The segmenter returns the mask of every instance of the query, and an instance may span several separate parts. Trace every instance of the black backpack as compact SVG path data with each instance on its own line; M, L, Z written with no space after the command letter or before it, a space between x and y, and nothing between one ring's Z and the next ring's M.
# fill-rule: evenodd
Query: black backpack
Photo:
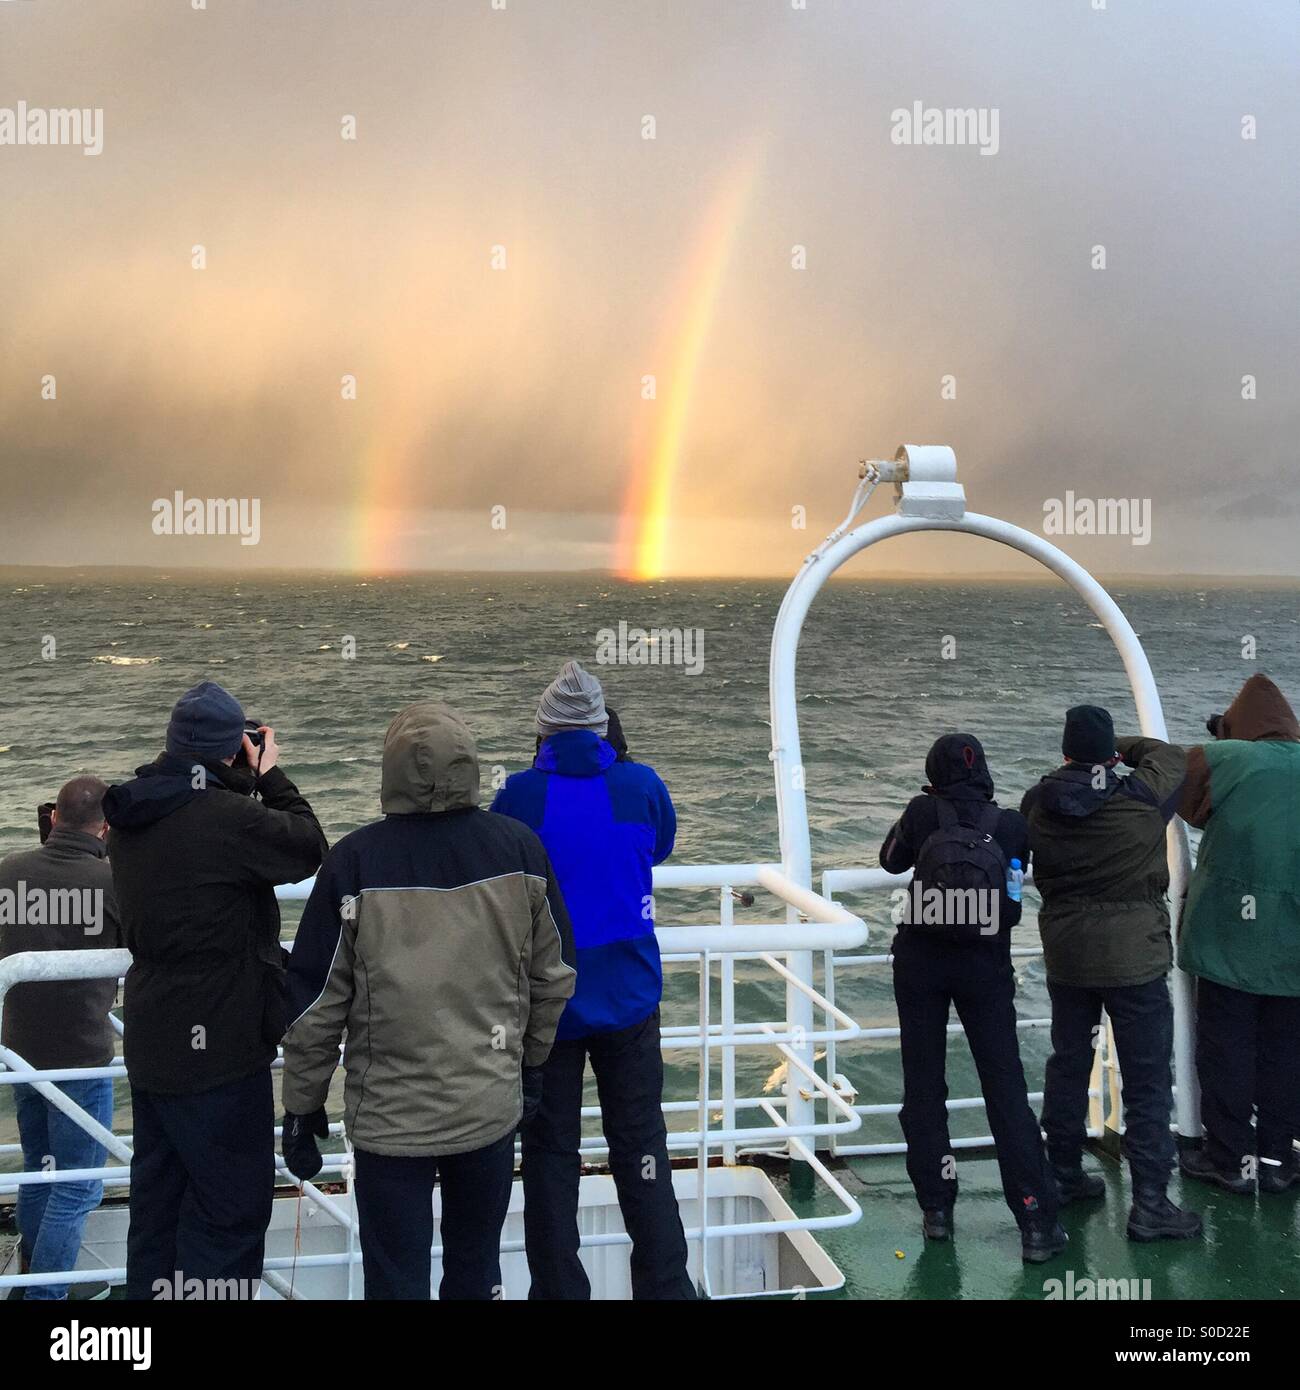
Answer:
M1007 855L993 835L1001 810L992 802L982 803L976 826L962 825L952 802L937 796L934 802L940 826L923 841L916 858L914 876L904 923L908 929L964 940L991 936L997 931L999 913L1006 888L1009 866ZM953 901L954 914L965 920L948 920L949 912L944 912L940 921L925 921L925 917L934 915L934 908L915 896L937 890L967 895L969 889L986 896L974 899L974 911L963 910L971 901L969 895Z

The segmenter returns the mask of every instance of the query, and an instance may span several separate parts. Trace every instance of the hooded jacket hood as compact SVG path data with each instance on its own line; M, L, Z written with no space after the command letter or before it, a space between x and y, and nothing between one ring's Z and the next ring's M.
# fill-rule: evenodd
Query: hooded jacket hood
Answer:
M251 769L164 752L154 762L137 768L135 779L110 787L103 800L103 808L107 822L113 829L136 829L153 824L178 810L203 792L204 787L196 784L196 767L204 770L207 783L245 796L252 793L256 779Z
M606 740L590 730L567 730L549 736L541 743L534 765L539 770L574 777L594 777L601 774L619 758L615 750Z
M424 701L407 707L391 722L384 741L381 789L381 808L385 815L419 814L472 808L478 805L480 772L475 740L467 725L449 705Z
M958 732L940 737L932 746L927 756L925 768L929 792L952 799L993 799L994 786L982 745L974 736Z
M1248 678L1222 718L1221 738L1247 741L1268 740L1300 741L1300 724L1287 700L1274 682L1263 674L1255 674Z

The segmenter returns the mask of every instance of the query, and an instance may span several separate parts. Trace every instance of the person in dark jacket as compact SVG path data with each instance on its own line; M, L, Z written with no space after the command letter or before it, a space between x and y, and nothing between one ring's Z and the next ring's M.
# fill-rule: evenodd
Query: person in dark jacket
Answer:
M663 1073L659 1024L662 970L654 929L652 866L665 860L674 845L676 817L667 788L649 765L619 760L607 740L608 718L600 683L576 662L568 662L538 703L537 730L543 741L532 769L511 776L498 793L492 809L517 818L538 833L553 863L573 924L577 954L577 988L560 1021L555 1045L546 1064L540 1110L522 1132L526 1246L534 1299L588 1299L591 1286L579 1258L578 1209L583 1078L588 1057L594 1070L613 1175L626 1228L632 1239L631 1278L634 1299L693 1299L696 1295L688 1270L687 1246L675 1198L662 1107Z
M945 1069L949 1010L955 1005L977 1068L1000 1169L1005 1199L1022 1232L1022 1258L1039 1264L1064 1249L1068 1239L1057 1221L1058 1199L1038 1126L1030 1106L1017 1040L1010 930L1020 919L1021 903L1007 892L1011 861L1026 869L1029 858L1027 825L1016 811L998 808L983 747L973 735L957 732L937 739L926 758L927 786L909 804L880 849L880 865L893 874L916 870L896 914L899 930L893 945L894 992L899 1014L904 1093L900 1121L907 1144L907 1166L922 1212L926 1240L950 1239L958 1184L947 1119ZM938 884L921 881L922 867L949 825L979 842L980 863L987 868L990 881L985 887L948 893Z
M384 818L348 835L334 847L317 879L295 938L289 969L290 1006L295 1018L284 1039L284 1156L295 1177L310 1180L323 1166L316 1141L328 1133L325 1103L345 1035L345 1111L356 1164L356 1196L367 1299L429 1299L434 1179L441 1184L442 1301L500 1297L500 1240L513 1182L515 1130L540 1101L538 1086L561 1013L574 988L572 930L547 854L536 835L516 820L479 810L479 762L473 735L447 705L419 702L396 716L385 737L381 797Z
M326 841L310 805L280 768L274 731L263 725L258 746L247 734L240 704L219 685L205 681L182 696L173 710L163 755L105 796L111 864L126 945L134 956L124 987L125 1059L133 1096L134 1128L127 1297L146 1300L184 1280L226 1297L232 1279L243 1296L254 1296L259 1283L274 1186L274 1113L270 1068L286 1025L284 967L275 885L303 880L320 865Z
M1300 808L1300 723L1280 689L1266 675L1252 674L1225 713L1208 721L1217 741L1189 749L1188 777L1179 812L1188 823L1204 830L1180 928L1179 965L1197 979L1197 1061L1205 1136L1204 1146L1179 1155L1183 1173L1237 1194L1281 1193L1300 1185L1295 1139L1300 1135L1300 856L1297 852L1297 813Z
M1089 1083L1103 1007L1112 1022L1123 1081L1126 1151L1133 1185L1127 1235L1135 1241L1197 1237L1201 1230L1200 1218L1175 1206L1165 1195L1176 1156L1171 1130L1173 1018L1166 976L1172 964L1166 829L1179 804L1188 764L1184 749L1150 737L1116 737L1110 714L1100 706L1080 705L1067 711L1062 747L1066 762L1027 792L1020 807L1028 822L1036 885L1043 901L1039 919L1052 1012L1052 1055L1047 1064L1042 1119L1049 1154L1064 1199L1104 1196L1103 1180L1082 1170ZM1114 770L1121 761L1135 771L1121 779Z
M102 798L108 786L94 776L80 776L65 784L51 809L50 832L41 847L7 856L0 865L0 958L28 951L111 949L121 946L117 911L106 853ZM97 1068L113 1063L115 1034L108 1018L117 996L117 978L22 983L11 988L4 1002L2 1041L10 1067L24 1063L38 1070ZM38 1274L75 1268L86 1218L102 1200L102 1183L93 1179L22 1185L17 1192L17 1219L24 1272ZM56 1171L103 1167L107 1150L95 1137L47 1101L32 1085L12 1087L25 1169L40 1172L52 1162ZM51 1082L105 1129L112 1128L113 1084L110 1077ZM30 1285L26 1300L59 1300L67 1298L67 1285Z

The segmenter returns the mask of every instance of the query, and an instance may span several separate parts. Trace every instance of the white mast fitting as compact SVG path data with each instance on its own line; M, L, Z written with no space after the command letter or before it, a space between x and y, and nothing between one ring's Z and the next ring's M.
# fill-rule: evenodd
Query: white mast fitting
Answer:
M1089 606L1115 644L1132 688L1141 733L1164 740L1168 735L1161 702L1148 659L1133 628L1107 591L1087 570L1042 537L1001 520L965 511L964 487L957 482L955 452L943 445L902 445L892 461L864 461L849 515L806 560L788 589L775 622L770 657L770 703L772 747L782 868L790 880L811 889L812 859L796 697L796 659L805 616L825 581L852 556L891 536L928 531L954 531L985 537L1032 557L1070 584ZM1185 1139L1200 1135L1199 1096L1194 1064L1194 1004L1189 977L1173 969L1174 1049L1177 1130ZM1189 853L1185 827L1176 817L1167 830L1175 940L1189 873ZM812 1122L815 1104L792 1067L786 1085L788 1123L799 1126ZM849 529L875 487L882 482L895 483L895 513ZM813 1006L805 990L788 987L787 1016L790 1031L813 1032ZM788 954L787 967L800 982L811 987L814 961L810 950ZM794 1048L806 1066L813 1066L813 1045ZM797 909L787 907L788 920L797 921Z

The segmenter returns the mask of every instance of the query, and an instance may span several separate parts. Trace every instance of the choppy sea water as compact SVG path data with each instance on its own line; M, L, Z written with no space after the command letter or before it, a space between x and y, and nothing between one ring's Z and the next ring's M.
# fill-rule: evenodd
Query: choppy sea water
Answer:
M784 583L743 581L623 583L592 573L572 576L320 578L39 584L14 580L0 587L0 855L36 842L35 806L77 771L119 780L159 751L168 710L179 692L203 678L227 684L250 713L276 726L285 768L315 805L331 840L377 815L381 737L394 712L416 698L444 699L462 710L478 737L485 778L524 767L531 758L536 697L567 656L596 669L624 723L633 757L654 763L670 787L680 814L675 863L746 862L778 858L767 699L768 645ZM923 780L924 753L935 736L960 726L983 738L1003 804L1016 804L1024 790L1058 760L1060 720L1066 706L1084 700L1108 704L1121 730L1135 725L1134 709L1120 661L1087 606L1061 586L1024 584L932 585L845 581L823 590L806 622L799 663L801 725L815 868L873 864L886 828ZM1206 714L1223 708L1246 675L1260 668L1300 695L1300 611L1294 589L1161 588L1142 585L1114 590L1148 650L1174 740L1199 741ZM601 633L622 621L633 627L694 629L704 634L700 674L669 665L597 665ZM840 1049L839 1064L868 1102L898 1099L897 1047L882 1041ZM862 1022L876 1026L895 1022L887 970L838 980L838 999ZM782 1017L785 992L761 966L744 963L737 968L741 1019ZM682 891L661 895L660 922L716 919L716 896ZM694 971L672 970L664 1021L690 1022L697 1005ZM775 1082L773 1053L745 1049L739 1057L742 1094ZM698 1060L680 1051L669 1055L669 1090L680 1100L697 1094ZM1047 1013L1040 961L1020 965L1022 1015ZM1039 1085L1047 1037L1036 1029L1022 1035L1031 1084ZM850 900L873 921L875 949L889 941L885 900ZM952 1095L974 1094L972 1070L955 1044L950 1065ZM761 894L737 919L772 920L773 904ZM868 1122L865 1138L898 1139L895 1122ZM957 1116L954 1134L983 1132L980 1112ZM0 1095L0 1142L12 1140L11 1102ZM1016 937L1019 945L1037 940L1032 901ZM118 1128L130 1127L124 1088L120 1087Z

